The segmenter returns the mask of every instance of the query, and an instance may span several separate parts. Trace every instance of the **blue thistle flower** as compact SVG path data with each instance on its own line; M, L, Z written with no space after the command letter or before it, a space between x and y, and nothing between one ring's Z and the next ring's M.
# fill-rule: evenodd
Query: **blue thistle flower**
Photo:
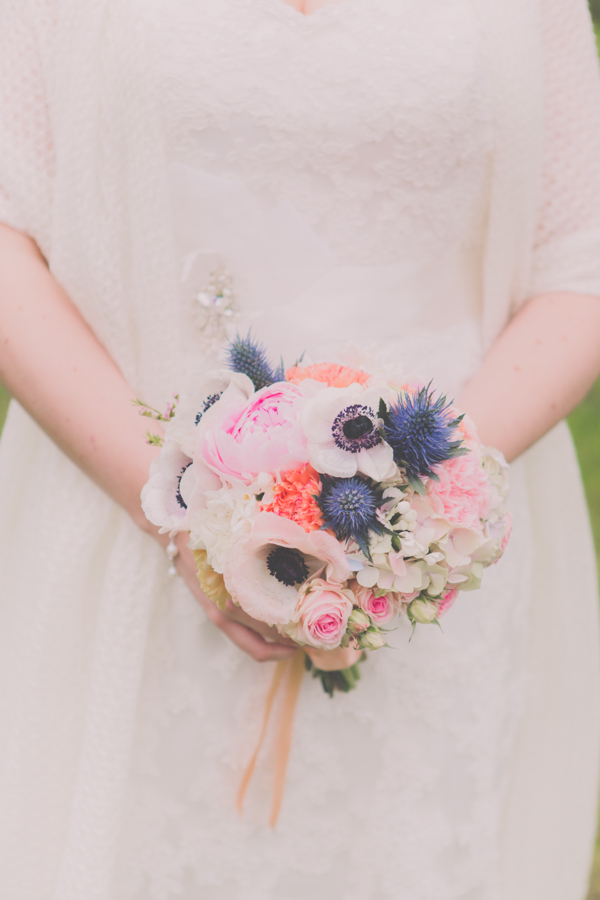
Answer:
M441 396L434 400L432 392L429 385L414 394L406 393L402 395L396 404L390 406L384 417L384 432L386 441L392 446L396 463L405 469L410 483L415 485L419 475L439 480L433 468L450 458L462 455L468 452L462 445L462 440L452 441L453 432L460 423L464 416L454 418L449 411L451 403L446 401L446 396Z
M275 382L277 378L268 360L264 346L252 337L251 331L244 339L238 335L228 345L226 349L227 357L227 366L233 371L247 375L253 383L256 391Z
M369 542L369 530L381 535L385 528L376 517L377 510L382 504L382 489L369 479L356 476L346 479L321 475L322 489L316 499L323 513L324 526L332 529L340 541L355 540L364 554L370 559Z

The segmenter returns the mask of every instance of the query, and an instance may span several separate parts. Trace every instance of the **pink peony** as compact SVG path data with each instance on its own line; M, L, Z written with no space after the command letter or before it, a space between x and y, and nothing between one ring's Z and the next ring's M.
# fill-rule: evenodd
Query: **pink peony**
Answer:
M475 445L479 444L479 439L477 429L472 419L464 413L463 417L457 428L463 441L467 441L467 445ZM453 406L450 408L450 412L454 417L458 417L461 415L460 410Z
M489 512L489 488L486 475L481 463L477 447L472 447L466 455L451 459L436 467L436 473L439 477L439 482L430 479L428 490L428 497L436 513L442 515L454 525L459 525L482 532L481 519L485 519Z
M204 432L199 448L201 456L210 468L226 480L235 479L249 484L261 472L275 474L281 470L297 469L308 462L307 442L299 422L299 414L304 403L302 391L294 385L281 382L266 387L252 395L246 403L228 412L226 417Z
M304 585L299 593L297 607L292 620L298 624L295 639L310 646L323 649L333 649L339 646L342 638L346 632L348 620L353 608L353 593L337 584L317 577Z
M310 579L323 574L327 580L339 585L350 577L350 567L339 542L325 531L307 532L296 522L270 512L261 512L255 517L252 531L233 545L225 563L223 573L227 590L234 601L246 612L258 620L275 625L286 625L291 621L295 611L301 586Z
M369 615L373 622L378 625L384 624L396 616L399 610L399 606L396 597L393 593L388 593L378 597L374 594L372 589L355 583L353 586L355 595L355 601L362 610Z
M458 589L454 588L443 592L438 608L438 618L444 615L451 607L454 603L458 594Z

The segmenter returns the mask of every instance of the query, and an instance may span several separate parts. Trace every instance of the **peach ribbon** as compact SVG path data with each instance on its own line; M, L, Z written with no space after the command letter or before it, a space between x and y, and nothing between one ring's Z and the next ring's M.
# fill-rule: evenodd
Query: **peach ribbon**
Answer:
M298 651L292 658L277 663L266 699L262 725L256 748L246 768L238 791L236 805L241 817L245 796L254 772L259 754L264 742L274 702L282 681L287 672L285 691L275 749L274 782L269 825L273 829L277 822L283 797L287 765L290 751L295 710L305 667L304 660L304 651Z

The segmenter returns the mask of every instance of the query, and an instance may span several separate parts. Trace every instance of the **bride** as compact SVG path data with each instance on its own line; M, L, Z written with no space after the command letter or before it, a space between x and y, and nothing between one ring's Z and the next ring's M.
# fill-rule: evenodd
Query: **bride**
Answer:
M0 449L0 894L12 900L540 900L584 900L595 829L600 707L596 571L580 479L564 418L592 384L600 365L600 80L585 0L168 0L0 0L0 378L14 395ZM249 328L289 364L303 351L314 360L366 352L434 382L475 419L483 442L500 448L511 462L513 539L479 591L463 595L440 630L421 628L410 645L405 621L391 637L393 647L368 658L359 690L330 700L309 678L302 685L282 813L274 831L266 826L274 747L266 743L241 819L234 809L236 787L257 739L273 664L293 651L234 607L221 614L199 590L190 551L180 541L177 579L168 578L164 541L142 515L139 497L157 448L148 446L132 398L163 408L179 388L218 364L217 349L228 333ZM229 285L230 317L208 314L201 301L218 283Z

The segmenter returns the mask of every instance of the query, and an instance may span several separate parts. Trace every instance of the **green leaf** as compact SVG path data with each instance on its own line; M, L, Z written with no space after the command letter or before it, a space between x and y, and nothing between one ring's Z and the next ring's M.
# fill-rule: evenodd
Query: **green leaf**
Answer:
M426 490L425 486L421 480L418 475L413 475L407 468L406 473L406 477L408 482L410 486L417 493L422 496L426 496Z
M378 409L378 417L383 420L386 425L389 419L388 409L386 404L382 397L380 399Z

